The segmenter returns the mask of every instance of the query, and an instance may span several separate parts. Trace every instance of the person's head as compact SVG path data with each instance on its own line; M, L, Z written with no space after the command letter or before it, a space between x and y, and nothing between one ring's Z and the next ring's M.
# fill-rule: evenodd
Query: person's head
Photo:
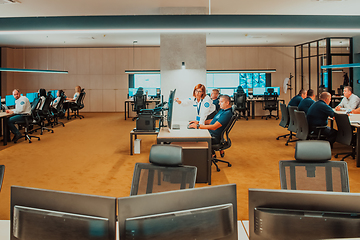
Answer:
M307 97L309 97L314 100L315 98L314 90L310 89L307 91Z
M57 97L61 97L63 95L64 91L62 90L58 90L57 93Z
M39 89L38 94L39 92L39 96L43 96L46 97L46 90L44 89Z
M204 99L206 95L206 90L205 86L201 84L197 84L194 88L193 92L193 96L198 99Z
M20 98L21 94L20 90L18 89L14 89L12 93L12 94L16 100Z
M230 107L231 105L231 100L229 96L227 95L221 95L220 97L219 104L221 109L226 109Z
M328 92L322 92L320 95L319 99L322 100L327 104L329 104L331 100L331 94Z
M343 95L347 98L349 98L352 94L352 87L350 86L345 86L343 91Z
M214 100L218 98L220 91L219 93L219 89L213 89L211 93L211 99Z
M307 96L307 91L304 89L302 89L300 90L298 95L302 97L304 100Z
M81 87L80 86L76 86L75 88L75 92L76 92L80 93L81 91Z

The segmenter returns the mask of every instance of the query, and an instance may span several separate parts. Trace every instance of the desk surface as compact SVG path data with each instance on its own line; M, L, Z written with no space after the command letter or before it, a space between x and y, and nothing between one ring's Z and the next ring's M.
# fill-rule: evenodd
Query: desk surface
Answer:
M3 240L10 240L10 220L0 220L0 239ZM248 221L239 221L238 222L238 240L248 240ZM116 238L117 240L119 239L118 228L117 226L116 230L117 230ZM247 229L246 231L246 225L247 226ZM247 225L246 224L246 222L247 222Z
M159 133L158 135L158 139L167 138L173 138L177 139L186 138L193 138L194 140L198 139L211 138L211 136L208 130L206 129L187 129L188 122L177 122L173 124L178 124L180 125L180 129L175 129L161 128Z
M4 112L0 112L0 118L1 118L13 115L14 114Z
M161 101L161 99L146 99L146 102L157 102ZM133 99L126 99L125 102L132 102L135 100Z

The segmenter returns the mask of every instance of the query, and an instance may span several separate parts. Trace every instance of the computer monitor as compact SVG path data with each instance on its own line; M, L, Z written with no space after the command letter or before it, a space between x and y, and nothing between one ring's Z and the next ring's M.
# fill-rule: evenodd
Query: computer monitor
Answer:
M10 107L15 106L15 99L13 95L6 95L5 98L5 103L7 107Z
M11 191L10 230L11 240L23 240L27 239L32 240L39 239L66 240L85 240L89 239L104 240L116 240L116 198L73 193L31 188L15 186L11 186Z
M266 88L264 87L254 87L253 90L253 95L256 96L263 96L266 91Z
M131 97L135 95L137 91L137 88L129 88L128 91L129 97Z
M174 91L170 91L168 102L167 120L167 125L170 130L172 126L172 120L173 104L175 96L176 89L172 90Z
M237 211L236 188L235 184L187 189L126 197L118 199L118 213L119 231L120 239L125 240L144 240L149 239L166 240L170 239L209 240L217 239L226 240L233 240L238 239L237 228Z
M268 89L273 89L273 92L277 94L279 97L280 93L280 87L266 87L265 93L266 92L268 92L268 94L271 90Z
M144 93L145 95L147 91L148 94L147 95L151 97L156 97L157 95L157 89L155 88L144 88Z
M38 95L38 92L33 92L35 93L27 93L26 96L29 100L31 104L37 97Z
M231 88L232 89L220 89L220 94L223 95L227 95L231 97L233 97L235 89Z
M51 94L53 98L57 98L57 94L58 90L51 90Z
M255 189L249 189L249 209L250 239L255 240L275 239L279 240L298 239L331 239L340 238L344 239L360 237L360 193L345 193L339 192L317 191L283 190Z

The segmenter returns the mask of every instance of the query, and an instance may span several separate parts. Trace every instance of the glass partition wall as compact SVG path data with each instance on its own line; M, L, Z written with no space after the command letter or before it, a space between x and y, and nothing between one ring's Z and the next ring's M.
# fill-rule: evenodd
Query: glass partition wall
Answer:
M353 68L335 69L321 69L321 66L327 65L346 64L353 63L353 42L351 37L333 37L331 38L325 38L297 45L294 47L295 61L295 83L293 86L295 96L301 88L308 89L310 88L316 91L317 96L323 91L329 91L332 95L337 94L342 95L342 90L344 85L348 85L353 86Z

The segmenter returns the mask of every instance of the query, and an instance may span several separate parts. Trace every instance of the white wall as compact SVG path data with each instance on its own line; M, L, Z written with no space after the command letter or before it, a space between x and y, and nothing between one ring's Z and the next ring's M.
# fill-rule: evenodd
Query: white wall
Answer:
M128 83L128 77L124 70L160 70L160 47L136 47L134 48L42 48L20 49L2 48L2 67L50 69L55 70L68 70L70 74L12 73L2 73L2 96L10 94L15 87L20 89L23 93L36 91L40 88L50 89L64 89L67 95L73 95L75 86L79 85L87 90L84 111L99 112L124 112L124 101L127 95ZM275 68L277 73L272 73L272 85L281 87L284 79L294 72L294 47L206 47L206 70ZM168 87L181 89L183 80L193 73L189 70L182 72L177 72L174 85ZM200 83L206 80L199 75L195 83ZM289 99L289 93L282 95L288 103ZM168 99L168 92L163 90L164 98ZM186 89L180 92L187 92Z

